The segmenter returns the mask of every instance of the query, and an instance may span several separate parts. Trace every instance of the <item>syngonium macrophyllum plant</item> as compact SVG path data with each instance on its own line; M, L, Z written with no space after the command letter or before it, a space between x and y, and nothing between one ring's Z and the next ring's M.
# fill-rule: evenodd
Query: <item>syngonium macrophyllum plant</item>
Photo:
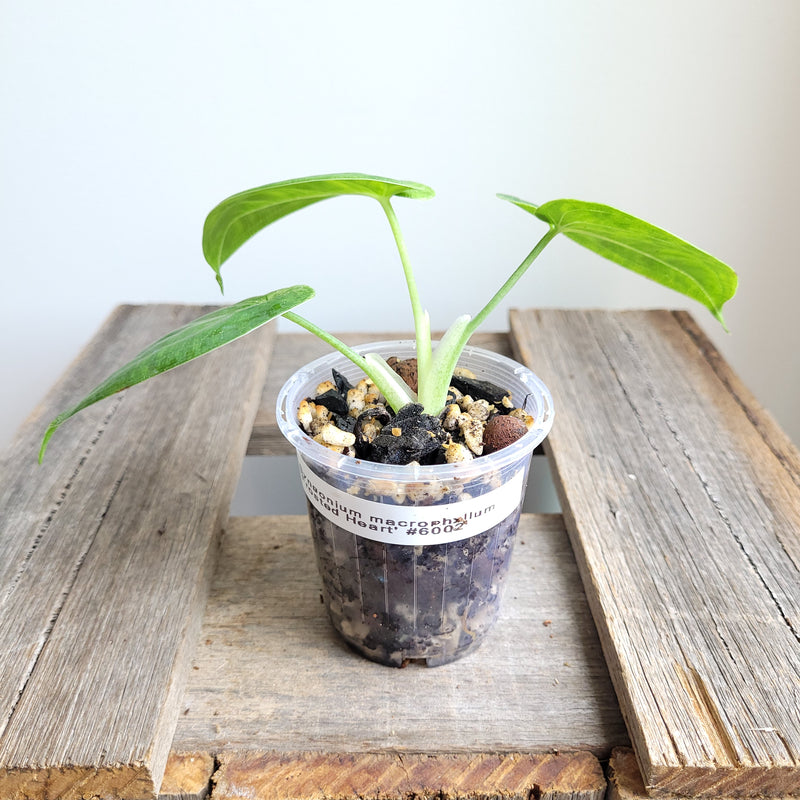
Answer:
M736 291L737 276L727 265L690 244L642 220L605 205L566 199L552 201L539 206L509 195L497 195L548 224L546 232L486 304L474 315L459 315L434 348L431 340L429 316L423 305L392 201L393 197L430 198L435 192L425 185L354 173L308 177L275 183L241 192L224 200L209 213L203 230L203 250L222 290L221 267L236 250L260 230L287 215L318 202L338 196L359 195L374 198L384 210L395 239L407 286L415 326L418 384L417 396L378 354L360 354L292 309L314 296L314 290L306 285L289 286L213 311L163 337L106 379L79 403L53 419L44 435L39 457L41 461L50 437L64 421L93 403L218 348L258 328L279 315L285 317L326 341L356 364L373 380L395 412L410 402L421 403L426 413L437 414L443 409L453 370L469 338L507 295L551 240L561 234L606 258L702 303L724 325L721 310Z

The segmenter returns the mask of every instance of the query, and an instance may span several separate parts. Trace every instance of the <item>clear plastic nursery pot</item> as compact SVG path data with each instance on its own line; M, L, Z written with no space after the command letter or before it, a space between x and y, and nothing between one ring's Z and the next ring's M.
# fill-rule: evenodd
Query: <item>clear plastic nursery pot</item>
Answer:
M277 408L279 427L297 451L326 607L335 629L357 652L377 662L398 667L417 660L433 667L458 659L477 647L495 622L510 561L533 450L548 435L553 419L552 399L545 385L528 369L506 357L468 346L458 362L478 377L511 391L514 405L522 407L536 420L532 430L512 445L469 462L427 466L378 464L338 454L313 441L297 424L297 410L302 399L314 396L317 385L330 378L333 367L355 384L364 374L339 353L318 359L295 373L280 391ZM358 351L405 358L415 355L414 342L384 342L361 346Z

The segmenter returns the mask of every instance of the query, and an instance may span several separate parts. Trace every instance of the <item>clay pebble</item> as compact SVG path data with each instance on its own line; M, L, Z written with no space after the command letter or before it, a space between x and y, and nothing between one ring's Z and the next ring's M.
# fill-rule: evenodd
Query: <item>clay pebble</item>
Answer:
M418 392L418 381L417 358L410 358L401 360L394 356L387 359L387 364L400 376L413 392Z
M487 422L484 432L484 453L489 454L504 448L515 442L527 433L527 427L523 421L514 416L502 415L496 415Z

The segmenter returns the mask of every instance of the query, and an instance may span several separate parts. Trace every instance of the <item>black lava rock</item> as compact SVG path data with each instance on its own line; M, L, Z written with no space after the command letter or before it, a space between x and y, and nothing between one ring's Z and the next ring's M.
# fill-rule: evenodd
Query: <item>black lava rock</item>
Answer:
M343 416L332 411L331 420L336 427L345 432L355 433L356 419L348 415Z
M443 443L447 437L438 418L421 412L421 406L417 404L409 404L402 409L383 429L372 443L372 460L380 463L405 465L413 461L425 464L441 462L443 454Z
M315 403L326 407L334 414L342 416L347 416L348 412L348 408L346 398L337 390L331 389L326 392L313 398Z
M332 377L338 391L346 398L347 392L354 387L347 379L347 378L340 373L336 369L332 369Z
M363 430L365 423L369 420L376 419L383 427L391 421L391 415L385 407L381 406L376 406L362 411L354 421L354 426L352 431L355 435L356 439L355 444L356 453L358 457L366 460L373 460L372 449L372 442L368 439Z
M496 385L488 381L456 376L451 377L451 385L457 389L465 395L469 395L474 399L483 399L496 406L499 412L506 414L507 410L502 403L504 397L511 397L511 392Z

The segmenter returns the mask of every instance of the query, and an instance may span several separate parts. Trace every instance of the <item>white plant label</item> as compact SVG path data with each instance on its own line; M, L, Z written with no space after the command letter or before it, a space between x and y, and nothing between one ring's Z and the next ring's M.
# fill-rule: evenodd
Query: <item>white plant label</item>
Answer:
M353 496L330 485L314 473L304 462L302 458L298 458L303 487L309 500L320 513L341 528L368 539L390 544L417 545L442 544L462 540L486 531L509 516L519 505L523 490L524 468L520 468L515 475L502 486L477 497L450 504L423 506L397 506Z

